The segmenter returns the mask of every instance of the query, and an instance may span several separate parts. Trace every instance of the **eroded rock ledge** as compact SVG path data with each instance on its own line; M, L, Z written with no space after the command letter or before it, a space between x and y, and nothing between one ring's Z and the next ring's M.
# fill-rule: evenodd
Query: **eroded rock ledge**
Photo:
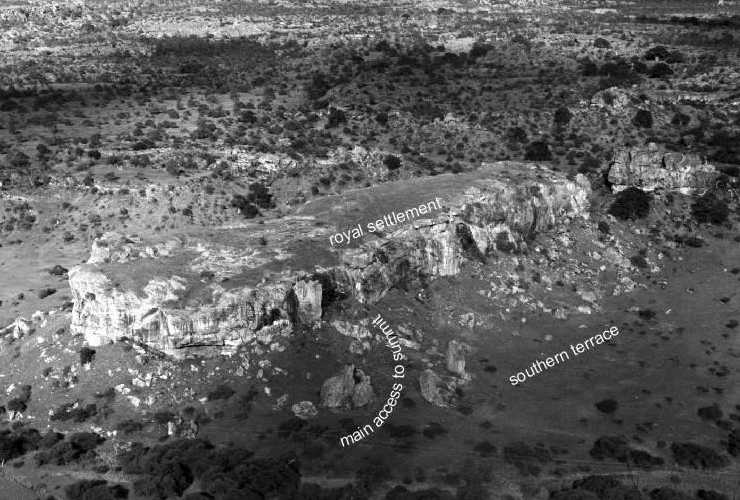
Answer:
M574 181L534 164L500 162L483 166L476 172L397 182L323 199L307 205L295 216L150 239L108 233L95 242L89 261L68 271L74 301L72 331L83 335L93 345L126 337L172 355L182 355L197 347L212 347L228 352L243 344L257 342L271 345L277 335L288 335L295 325L316 325L322 317L322 305L338 296L352 296L362 302L376 302L390 289L421 277L457 275L466 259L485 260L494 254L506 255L524 249L537 233L567 226L576 218L588 219L589 186L581 176ZM445 209L427 219L420 219L384 234L368 234L355 245L344 249L330 248L328 237L338 230L376 219L381 213L408 208L439 196Z
M687 194L697 191L705 190L712 187L717 178L719 173L713 165L704 162L699 155L660 151L655 144L646 149L623 149L615 151L608 173L608 181L613 184L614 191L619 191L628 187L637 187L646 191L660 190L667 191L677 191Z

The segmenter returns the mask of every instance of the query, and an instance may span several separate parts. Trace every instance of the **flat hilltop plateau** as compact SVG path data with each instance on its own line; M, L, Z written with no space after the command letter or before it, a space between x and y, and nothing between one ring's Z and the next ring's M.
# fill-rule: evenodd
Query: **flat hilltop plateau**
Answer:
M735 500L740 482L740 110L740 6L735 2L548 0L390 2L181 0L18 2L0 4L0 500L216 499L667 500Z

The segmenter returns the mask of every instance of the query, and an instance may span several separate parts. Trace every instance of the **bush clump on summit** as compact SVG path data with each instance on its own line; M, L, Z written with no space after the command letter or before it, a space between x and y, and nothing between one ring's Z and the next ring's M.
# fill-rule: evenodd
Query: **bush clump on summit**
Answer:
M630 187L618 193L615 200L609 208L609 213L617 218L622 220L637 219L647 216L650 210L650 204L651 198L649 194L635 187Z

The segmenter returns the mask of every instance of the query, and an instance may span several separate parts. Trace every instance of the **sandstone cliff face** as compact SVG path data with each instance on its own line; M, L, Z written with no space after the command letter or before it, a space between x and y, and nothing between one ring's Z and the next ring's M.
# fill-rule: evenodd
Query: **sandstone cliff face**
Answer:
M490 254L515 252L524 248L529 240L538 233L566 225L575 218L587 219L590 189L586 179L579 175L577 181L570 181L543 170L527 170L519 164L502 162L492 166L498 169L521 168L513 178L497 179L469 187L460 193L452 194L446 200L444 213L432 219L422 219L401 227L381 240L376 240L343 251L340 264L333 272L336 282L362 302L374 303L391 288L416 277L451 276L459 273L464 260L485 260Z
M712 165L703 162L698 155L667 152L660 151L655 148L640 150L629 150L625 149L616 151L612 160L608 173L608 180L613 184L614 190L619 191L628 187L637 187L645 191L660 190L673 190L688 194L694 191L706 189L712 186L717 177L718 173Z
M210 346L221 347L225 353L252 340L269 344L275 335L290 333L293 324L306 320L311 322L316 321L315 311L321 311L320 284L312 282L276 283L230 291L213 285L200 305L184 306L179 302L190 291L189 284L183 277L173 276L168 280L153 277L140 292L118 289L105 274L88 264L71 269L69 277L74 303L71 328L73 332L83 334L90 345L99 345L108 341L127 337L163 352L175 355L184 354L181 348Z
M369 234L354 247L330 248L329 237L335 230L322 222L341 224L334 211L343 207L335 199L296 217L169 237L149 242L110 233L95 242L89 262L68 271L74 301L72 331L83 335L94 345L126 336L163 352L179 356L195 346L212 346L228 352L240 345L256 342L271 344L277 335L288 335L296 324L311 326L321 322L323 297L340 291L362 302L374 303L394 286L401 286L420 277L449 276L457 274L466 260L485 260L493 254L506 254L524 249L536 234L588 217L588 183L582 178L573 181L534 165L503 162L482 167L480 172L458 176L440 176L363 193L362 206L378 206L385 212L410 208L414 197L426 201L441 197L443 208L432 217L397 226L383 236ZM375 220L361 217L352 224Z

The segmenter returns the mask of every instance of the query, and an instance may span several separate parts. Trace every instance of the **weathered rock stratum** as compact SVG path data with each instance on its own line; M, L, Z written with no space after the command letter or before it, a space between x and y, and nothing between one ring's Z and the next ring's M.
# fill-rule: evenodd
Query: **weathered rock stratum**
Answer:
M661 190L672 191L678 191L686 194L711 187L719 175L714 166L706 163L697 155L661 151L656 148L647 149L624 149L616 151L612 160L608 173L608 179L616 192L629 187L637 187L646 191Z
M320 322L325 304L341 296L372 304L393 287L407 285L417 279L458 274L465 260L485 261L495 254L503 256L525 250L538 233L569 226L575 219L587 219L590 189L585 178L570 179L536 164L497 162L470 173L394 182L323 199L303 206L297 214L279 219L251 221L242 225L207 229L149 239L108 233L95 242L89 261L68 271L74 301L72 329L94 345L126 337L160 351L179 356L198 346L230 352L242 344L259 343L274 347L278 336L289 334L297 325L312 326ZM384 233L369 233L345 248L333 248L329 242L330 234L376 220L393 210L400 211L440 198L444 208L430 216L399 225Z

